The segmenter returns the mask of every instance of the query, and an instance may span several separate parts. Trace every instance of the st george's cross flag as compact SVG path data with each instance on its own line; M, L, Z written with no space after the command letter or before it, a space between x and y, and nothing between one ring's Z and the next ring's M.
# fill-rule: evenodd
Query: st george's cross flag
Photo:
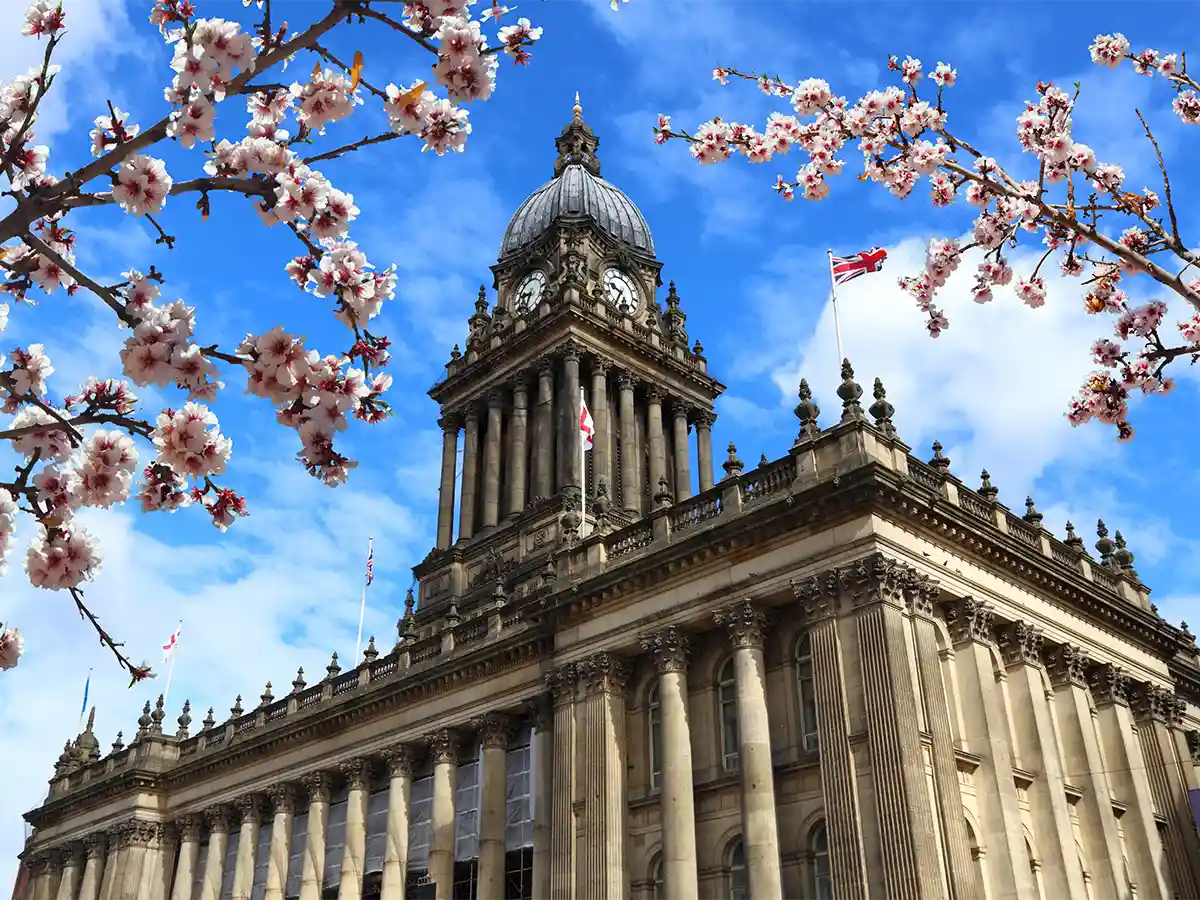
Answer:
M841 285L862 275L880 271L887 256L887 250L880 248L872 248L847 257L830 256L831 270L831 275L834 285Z
M594 443L595 429L594 422L583 397L581 395L581 413L579 426L582 443L582 448L584 452L592 449Z
M177 647L181 631L182 623L178 627L162 646L162 661L164 665L172 658Z

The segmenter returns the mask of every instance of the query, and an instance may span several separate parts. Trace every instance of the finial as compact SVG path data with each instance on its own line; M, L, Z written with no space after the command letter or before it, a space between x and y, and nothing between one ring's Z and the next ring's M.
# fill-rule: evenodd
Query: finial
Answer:
M487 303L486 290L485 286L481 284L479 287L477 299L475 303L475 310L477 315L486 315L487 309Z
M769 464L769 461L765 452L760 454L760 459L758 464L760 468L765 466Z
M150 716L151 720L151 732L157 734L162 734L162 723L165 717L164 700L164 695L160 694L157 699L154 709Z
M814 438L819 435L821 429L818 423L820 409L814 401L811 389L806 379L802 378L799 385L798 392L799 402L794 408L794 413L799 420L801 425L796 442L797 444L805 440Z
M1107 527L1101 518L1097 524L1097 531L1098 539L1094 546L1101 556L1101 563L1105 565L1110 565L1112 560L1112 554L1116 545L1108 536L1109 533Z
M574 104L572 109L573 119L578 120L582 120L582 109L580 101L580 96L578 91L576 90Z
M933 456L928 462L929 465L944 475L948 472L951 464L951 460L943 455L943 447L939 442L935 440L932 445Z
M269 679L266 683L264 691L260 696L260 706L264 707L274 702L274 697L272 691L272 685Z
M292 683L293 693L299 693L304 690L306 686L306 682L304 678L304 672L303 667L299 667L295 678Z
M462 353L459 344L455 343L452 349L451 354L451 360L456 361L462 358Z
M602 476L597 480L596 495L593 501L593 511L596 516L606 516L612 508L611 499L609 495L607 479Z
M502 578L498 578L495 583L492 594L493 600L497 605L503 605L506 601L507 597Z
M413 588L410 586L407 590L404 605L404 615L407 620L413 613L415 608L415 601Z
M335 650L332 654L330 663L326 668L327 675L326 680L331 680L337 677L341 670L338 660L338 655Z
M459 612L456 598L451 597L447 611L444 619L446 627L453 627L459 624L461 620Z
M658 485L658 489L653 498L659 508L668 508L673 502L673 496L670 491L665 475L659 477Z
M1134 558L1134 554L1128 550L1125 540L1119 530L1115 532L1115 550L1113 554L1113 560L1115 565L1120 569L1124 571L1131 571Z
M727 449L728 454L728 458L721 466L727 474L727 478L735 477L741 475L744 469L744 463L737 456L737 449L734 443L730 442Z
M981 484L978 492L983 499L990 503L994 503L1000 491L992 485L989 472L985 469L981 473Z
M1077 552L1083 552L1083 540L1079 537L1075 531L1074 525L1071 521L1067 521L1065 525L1066 536L1064 542L1068 546Z
M697 358L703 359L703 346L698 338L694 343L692 350L692 355Z
M881 430L887 437L894 437L896 433L892 420L895 410L894 406L886 400L886 391L880 377L874 379L873 396L875 401L868 410L875 420L875 426Z
M861 387L854 379L854 371L848 359L843 359L841 367L841 383L837 389L836 394L843 402L842 422L856 421L864 419L863 411L859 400L863 392Z
M375 645L375 639L373 635L369 639L368 645L364 653L364 661L371 664L379 655Z
M242 699L239 693L235 698L235 704L230 710L232 718L238 718L242 716L244 712L242 705Z
M114 741L111 746L111 753L117 753L124 749L123 732L119 731Z
M143 708L142 714L137 721L138 726L137 737L139 739L149 733L153 720L151 716L151 705L149 701L146 701Z
M1195 645L1196 636L1191 632L1187 621L1181 621L1180 628L1185 639Z
M201 724L204 731L212 731L215 727L214 707L209 707L206 715Z
M190 714L190 700L185 699L182 709L182 713L177 720L178 726L177 737L181 739L186 739L189 735L189 728L192 720Z
M1031 496L1027 496L1025 503L1026 509L1023 519L1035 527L1041 528L1044 516L1036 509L1035 502Z

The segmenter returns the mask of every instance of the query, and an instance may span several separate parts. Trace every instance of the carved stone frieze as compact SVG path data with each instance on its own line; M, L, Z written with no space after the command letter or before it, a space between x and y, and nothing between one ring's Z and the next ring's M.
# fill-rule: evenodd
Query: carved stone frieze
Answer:
M687 635L674 626L670 626L658 632L641 636L640 643L642 651L651 657L657 672L661 673L686 671L689 652L689 640Z
M1095 665L1088 673L1089 686L1097 703L1104 704L1111 703L1128 704L1129 680L1127 673L1121 668L1109 663Z
M993 625L994 611L990 604L978 600L972 597L965 597L947 604L946 610L946 621L951 637L952 643L956 645L966 642L974 642L990 645L994 642Z
M457 762L459 743L459 737L456 732L449 729L440 729L427 737L430 758L434 765Z
M121 847L147 847L162 838L162 827L160 823L134 819L121 824L120 829Z
M1043 663L1042 648L1044 638L1042 630L1037 626L1021 621L1007 623L996 630L996 635L1003 659L1006 666L1031 665L1040 667Z
M1058 644L1043 653L1051 682L1056 687L1069 684L1078 687L1087 687L1087 671L1091 662L1081 648L1066 644Z
M740 601L726 608L715 612L714 619L717 626L726 628L735 648L759 648L763 647L767 618L764 612L748 601Z
M506 749L516 730L516 722L511 716L497 713L489 713L474 720L471 725L478 734L481 745L484 749Z
M628 661L621 657L606 651L601 651L581 661L577 667L580 679L586 691L590 693L601 692L619 693L624 690L631 674L631 667Z

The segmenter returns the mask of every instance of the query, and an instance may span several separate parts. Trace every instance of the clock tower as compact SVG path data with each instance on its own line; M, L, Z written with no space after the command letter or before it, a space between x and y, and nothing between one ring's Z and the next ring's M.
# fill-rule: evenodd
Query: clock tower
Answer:
M628 523L713 486L712 430L714 400L725 387L709 375L699 340L690 346L684 313L673 281L660 304L661 270L647 221L629 196L601 177L598 137L584 121L577 94L572 117L557 139L553 177L522 202L504 232L494 273L495 304L481 286L464 346L453 348L445 375L428 393L439 404L444 438L436 546L415 570L425 609L453 601L463 612L498 591L521 591L530 574L543 576L556 551ZM582 453L580 422L584 402L595 425L591 451Z

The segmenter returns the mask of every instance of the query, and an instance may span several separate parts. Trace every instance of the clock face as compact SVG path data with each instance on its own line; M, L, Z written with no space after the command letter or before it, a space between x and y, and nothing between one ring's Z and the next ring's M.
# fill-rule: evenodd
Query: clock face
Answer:
M534 270L525 276L518 286L512 304L514 311L519 314L527 313L536 308L539 303L547 282L544 273L539 270Z
M627 315L632 315L637 309L639 305L639 294L635 282L626 274L615 268L609 268L604 275L604 289L606 301L616 310Z

